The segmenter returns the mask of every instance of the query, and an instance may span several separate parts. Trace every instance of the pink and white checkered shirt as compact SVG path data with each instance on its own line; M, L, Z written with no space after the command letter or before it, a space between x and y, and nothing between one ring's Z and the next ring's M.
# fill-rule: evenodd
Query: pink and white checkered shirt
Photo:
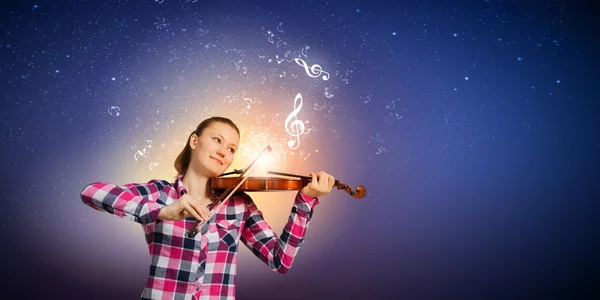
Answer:
M236 193L215 213L216 205L211 206L213 216L199 234L192 238L186 237L186 232L196 222L195 217L179 221L170 221L156 220L161 208L174 202L187 192L180 174L172 184L164 180L152 180L147 183L117 185L101 182L91 183L82 190L81 199L87 205L97 210L109 212L122 218L132 220L142 224L151 259L151 265L147 282L140 299L235 299L236 268L238 245L240 240L259 258L274 271L284 274L289 270L302 243L315 205L320 201L316 198L308 197L298 192L287 223L281 235L277 236L263 218L262 214L247 193ZM213 192L213 197L219 196Z

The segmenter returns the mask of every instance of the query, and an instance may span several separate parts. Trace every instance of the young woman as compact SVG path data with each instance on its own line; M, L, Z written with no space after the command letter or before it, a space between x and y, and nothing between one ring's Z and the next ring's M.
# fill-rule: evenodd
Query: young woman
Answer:
M243 242L251 251L274 271L284 274L289 270L302 243L314 208L320 202L317 198L332 191L335 179L325 172L311 173L312 181L298 192L287 223L279 238L265 221L261 212L246 193L237 193L216 211L218 194L210 188L210 178L224 173L232 163L239 144L239 129L231 120L221 117L212 117L201 122L188 138L186 146L176 159L174 164L178 175L173 183L155 179L147 183L118 185L101 182L91 183L82 190L81 197L83 202L94 209L107 212L140 223L143 228L151 259L148 281L141 295L141 299L235 299L236 266L239 241ZM208 223L202 232L192 238L186 236L186 231L192 227L197 219Z

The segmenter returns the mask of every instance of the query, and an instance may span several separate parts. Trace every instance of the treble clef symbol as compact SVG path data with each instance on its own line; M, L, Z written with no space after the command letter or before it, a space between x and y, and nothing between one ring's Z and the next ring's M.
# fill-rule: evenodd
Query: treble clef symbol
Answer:
M316 78L323 74L322 79L326 81L329 79L330 75L328 72L322 70L321 66L317 64L313 65L309 68L305 61L300 58L294 58L295 62L299 65L305 68L306 73L312 78Z
M296 115L300 112L302 105L302 97L299 92L294 99L294 110L287 117L285 121L285 128L288 134L290 134L293 138L288 141L288 147L292 149L298 149L300 142L299 136L304 133L305 126L303 122L297 119ZM291 121L293 117L294 121Z

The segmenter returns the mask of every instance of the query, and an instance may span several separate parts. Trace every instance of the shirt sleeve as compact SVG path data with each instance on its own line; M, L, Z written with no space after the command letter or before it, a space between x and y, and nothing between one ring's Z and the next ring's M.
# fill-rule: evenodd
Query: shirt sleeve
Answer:
M316 198L312 198L304 195L298 191L287 223L279 239L264 219L262 213L251 200L248 206L249 214L246 220L244 229L242 233L241 240L253 253L274 271L284 274L288 272L298 251L304 240L308 225L313 213L313 209L320 201Z
M88 185L81 191L81 198L83 203L99 211L104 211L118 216L122 218L134 221L141 224L148 224L156 221L160 210L166 205L165 201L166 195L163 191L163 187L169 184L163 180L152 180L147 183L130 183L121 186L103 182L95 182Z

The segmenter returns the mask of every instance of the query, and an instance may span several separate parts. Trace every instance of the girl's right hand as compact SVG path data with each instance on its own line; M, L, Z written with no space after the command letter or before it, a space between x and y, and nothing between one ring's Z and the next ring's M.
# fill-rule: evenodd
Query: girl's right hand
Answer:
M201 221L207 221L210 217L210 212L208 208L199 203L201 202L195 199L188 194L184 194L176 201L171 204L164 207L160 210L158 217L159 220L175 221L182 220L189 217L193 217Z

